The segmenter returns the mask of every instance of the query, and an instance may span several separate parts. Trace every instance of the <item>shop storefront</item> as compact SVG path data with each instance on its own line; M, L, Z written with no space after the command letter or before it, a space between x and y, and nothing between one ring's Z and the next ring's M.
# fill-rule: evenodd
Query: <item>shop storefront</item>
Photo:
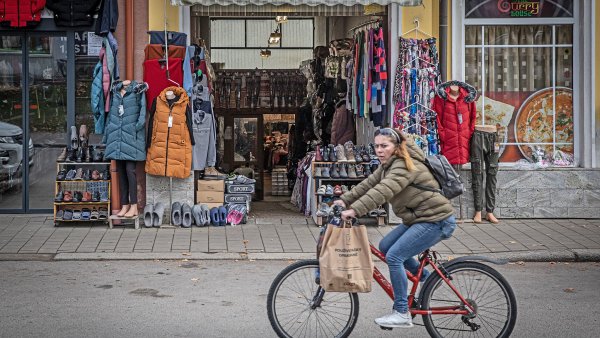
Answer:
M122 78L144 80L148 30L186 32L186 44L204 45L214 70L215 101L216 165L228 173L236 169L254 174L257 181L255 198L292 194L293 182L287 181L290 168L302 158L292 158L288 148L302 115L307 93L300 90L307 80L302 67L309 68L316 47L351 38L366 27L381 27L384 33L388 86L381 126L398 125L398 100L393 91L398 74L405 70L406 53L402 43L411 39L426 41L435 54L425 60L444 67L432 84L457 79L478 89L476 104L477 125L494 126L498 131L499 170L496 191L496 215L505 218L600 217L600 190L597 167L598 144L596 119L598 105L594 35L599 34L596 3L585 1L535 1L499 0L423 1L424 6L404 7L421 1L379 1L345 0L258 2L237 1L151 0L142 4L131 1L132 15L123 15L114 33L121 46L118 56ZM89 126L89 144L100 144L102 135L95 134L90 96L93 74L102 41L91 26L67 27L56 25L51 11L43 10L40 24L28 27L0 29L0 212L46 212L52 209L56 189L57 157L72 142L71 127ZM178 199L193 204L198 191L198 173L181 180L144 175L143 164L138 169L139 202ZM367 146L376 127L371 117L350 109L355 116L354 145ZM474 212L471 189L454 203L462 218L470 218ZM471 184L471 167L467 163L460 169L468 188ZM441 17L449 19L448 29L441 28ZM307 142L303 151L314 150L315 143ZM273 32L281 41L268 44ZM279 81L292 75L297 81ZM438 40L446 31L447 41ZM309 213L314 214L318 206L313 205ZM287 16L287 23L275 18ZM229 89L227 101L223 91ZM119 4L122 14L126 5Z
M480 95L476 103L478 124L497 126L499 138L500 169L498 173L496 213L505 218L559 218L563 217L598 218L598 193L600 173L597 169L597 132L594 92L593 52L594 44L591 40L594 33L594 6L588 1L459 1L452 6L452 77L462 79L477 88ZM473 214L470 191L463 199L463 218ZM470 180L470 172L464 171L465 179Z

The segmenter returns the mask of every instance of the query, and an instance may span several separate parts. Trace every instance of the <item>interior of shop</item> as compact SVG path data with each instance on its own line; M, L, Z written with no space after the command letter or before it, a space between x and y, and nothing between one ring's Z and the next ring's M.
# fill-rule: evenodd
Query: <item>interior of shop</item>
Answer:
M311 60L336 53L336 44L348 43L360 29L367 27L384 27L386 20L386 7L381 7L370 16L364 16L365 8L361 6L293 6L293 10L279 6L230 6L193 6L191 12L191 40L205 45L210 52L211 63L215 69L215 113L217 120L217 148L221 151L219 155L219 165L225 172L232 171L250 174L257 182L255 199L288 199L294 186L293 171L297 170L297 163L314 145L294 141L297 125L302 119L302 110L310 99L311 75ZM360 123L365 134L372 133L372 123ZM340 94L345 90L346 84L337 81ZM326 98L334 103L340 102L341 96ZM247 12L252 7L252 16ZM339 69L341 75L345 70Z

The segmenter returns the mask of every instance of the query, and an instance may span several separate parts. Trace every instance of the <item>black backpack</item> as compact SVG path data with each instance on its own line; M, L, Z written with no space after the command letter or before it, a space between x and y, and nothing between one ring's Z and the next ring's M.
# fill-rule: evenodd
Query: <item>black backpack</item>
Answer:
M445 156L441 155L433 155L426 158L424 162L440 185L441 189L437 189L413 183L411 185L420 189L423 190L435 192L439 192L448 199L454 198L464 193L465 191L464 185L461 180L459 174L454 169Z

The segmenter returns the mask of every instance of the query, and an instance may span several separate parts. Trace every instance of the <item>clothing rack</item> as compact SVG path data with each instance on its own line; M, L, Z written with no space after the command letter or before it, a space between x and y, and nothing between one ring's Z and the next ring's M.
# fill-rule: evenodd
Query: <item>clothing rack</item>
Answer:
M375 20L370 20L362 23L349 29L348 32L348 33L352 33L356 30L362 28L367 27L373 24L378 23L380 24L381 23L381 19L373 19Z

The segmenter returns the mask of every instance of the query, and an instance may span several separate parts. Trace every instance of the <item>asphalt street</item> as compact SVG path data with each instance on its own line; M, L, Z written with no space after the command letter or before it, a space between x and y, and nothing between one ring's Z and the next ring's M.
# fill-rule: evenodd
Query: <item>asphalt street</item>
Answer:
M0 261L0 337L264 337L275 337L266 316L266 299L271 280L290 262L286 261L68 261L58 262ZM498 270L508 279L516 293L519 309L514 337L597 337L600 330L600 263L527 263L500 266ZM373 322L374 318L387 312L392 303L376 284L372 293L360 295L360 313L358 323L351 337L428 337L425 328L417 326L412 329L382 331Z

